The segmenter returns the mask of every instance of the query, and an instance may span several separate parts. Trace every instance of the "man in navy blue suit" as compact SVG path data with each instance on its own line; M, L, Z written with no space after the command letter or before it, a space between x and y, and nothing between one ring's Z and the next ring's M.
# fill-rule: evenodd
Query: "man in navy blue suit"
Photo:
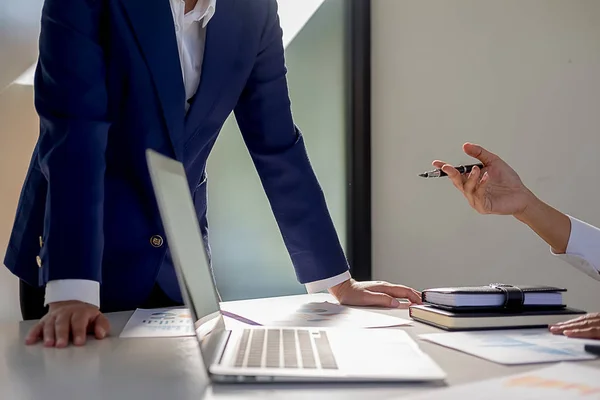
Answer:
M35 78L35 106L40 118L40 132L20 198L17 214L5 260L7 267L20 278L21 307L24 319L41 319L28 334L27 344L42 339L47 346L65 347L71 339L77 346L85 343L87 331L102 339L110 329L102 312L179 305L182 301L146 167L144 150L151 148L181 161L185 167L205 243L209 243L206 216L206 160L226 118L233 111L273 210L300 282L311 292L328 290L343 304L398 307L398 297L419 303L421 294L409 288L384 282L357 282L352 279L321 190L307 156L302 136L293 122L287 88L282 35L275 0L46 0L43 8L38 63Z

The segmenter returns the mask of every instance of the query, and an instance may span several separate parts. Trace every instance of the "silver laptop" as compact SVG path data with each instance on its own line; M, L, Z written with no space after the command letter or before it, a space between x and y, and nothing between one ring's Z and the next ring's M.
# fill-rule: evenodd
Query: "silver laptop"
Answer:
M404 331L395 329L354 329L302 328L250 326L248 328L227 330L221 312L217 294L183 166L183 164L148 149L147 158L152 182L183 296L194 320L202 358L211 380L224 382L315 381L428 381L444 380L445 374L432 359L420 350L417 344Z

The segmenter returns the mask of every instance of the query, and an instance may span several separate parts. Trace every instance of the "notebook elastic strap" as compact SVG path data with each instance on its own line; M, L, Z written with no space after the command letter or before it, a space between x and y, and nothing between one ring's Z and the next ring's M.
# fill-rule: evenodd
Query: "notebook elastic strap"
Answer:
M518 309L523 307L525 298L524 293L520 288L512 285L495 283L497 284L490 284L490 287L501 290L504 294L505 298L504 307L508 309Z

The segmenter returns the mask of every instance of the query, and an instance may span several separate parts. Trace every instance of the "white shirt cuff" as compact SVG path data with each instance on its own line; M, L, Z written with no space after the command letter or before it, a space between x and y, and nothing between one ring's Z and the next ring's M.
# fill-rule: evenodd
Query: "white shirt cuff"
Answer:
M91 304L97 307L100 307L100 293L99 282L88 280L70 279L68 280L59 280L49 281L46 286L44 306L55 302L76 300Z
M570 216L568 216L571 221L571 230L569 240L565 254L559 254L553 253L558 257L589 276L600 281L600 229Z
M344 272L344 273L325 279L307 283L305 285L306 289L308 293L316 293L324 291L343 282L350 279L351 275L349 271Z

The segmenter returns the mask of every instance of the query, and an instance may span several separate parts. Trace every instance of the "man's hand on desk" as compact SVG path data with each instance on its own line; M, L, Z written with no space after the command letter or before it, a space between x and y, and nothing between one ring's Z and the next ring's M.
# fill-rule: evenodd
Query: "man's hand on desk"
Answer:
M421 304L421 296L420 292L405 286L397 285L382 281L374 281L358 282L353 279L348 280L329 289L329 291L341 304L359 306L373 306L393 308L398 308L402 304L396 299L400 298L409 300L412 303Z
M30 345L42 340L46 347L66 347L71 337L75 345L84 345L88 333L94 333L96 339L103 339L109 331L110 327L109 321L100 311L96 306L86 303L78 301L63 301L49 304L49 311L29 332L26 338L26 344Z
M555 334L564 335L568 337L577 338L600 339L600 313L591 313L575 319L560 323L550 327L550 331Z

